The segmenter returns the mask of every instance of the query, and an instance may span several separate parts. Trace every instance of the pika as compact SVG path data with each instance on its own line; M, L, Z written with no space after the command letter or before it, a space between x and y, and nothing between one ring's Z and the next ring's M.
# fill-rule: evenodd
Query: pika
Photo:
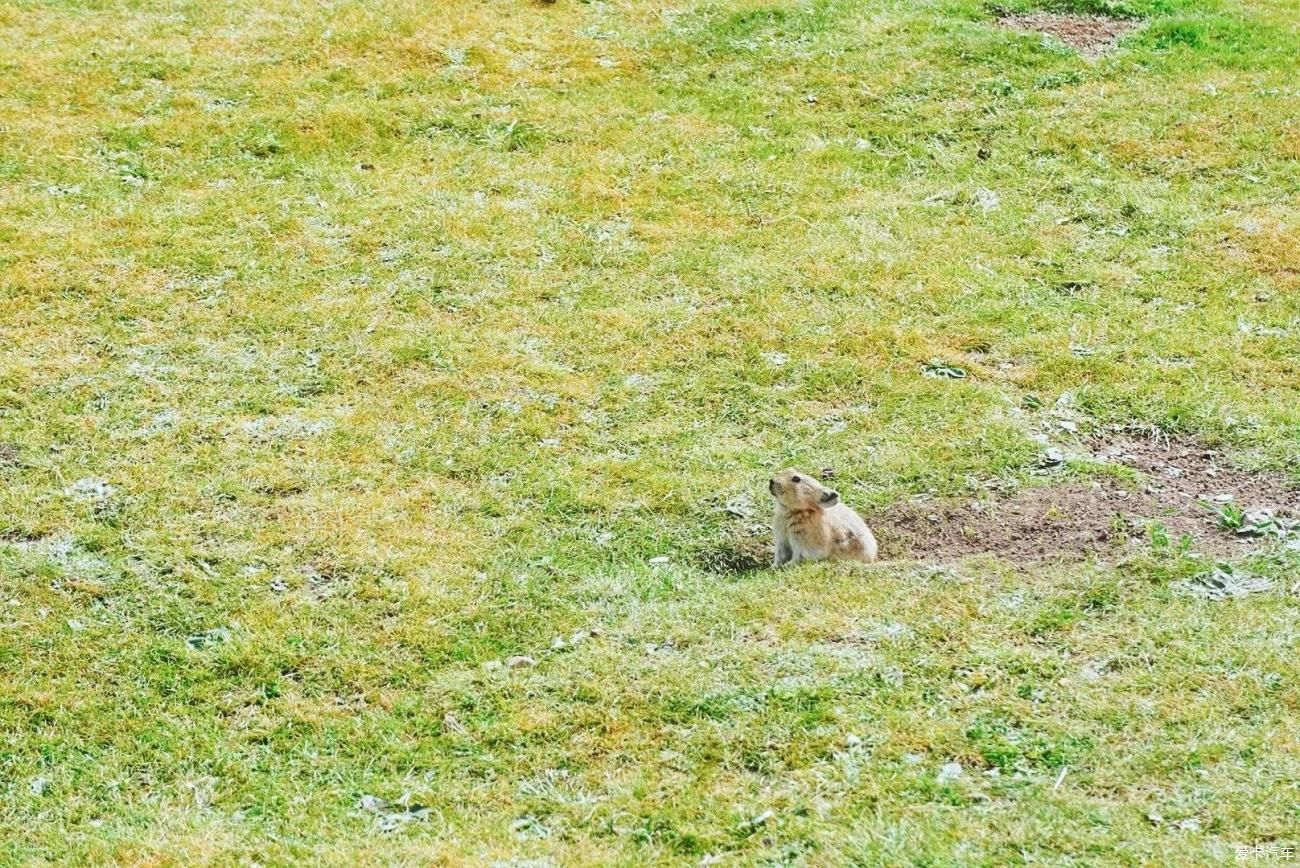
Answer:
M827 488L811 477L792 469L786 469L776 474L768 484L775 506L773 526L775 549L773 567L779 567L785 564L832 559L875 562L878 555L877 541L861 517L852 509L841 502L838 492Z

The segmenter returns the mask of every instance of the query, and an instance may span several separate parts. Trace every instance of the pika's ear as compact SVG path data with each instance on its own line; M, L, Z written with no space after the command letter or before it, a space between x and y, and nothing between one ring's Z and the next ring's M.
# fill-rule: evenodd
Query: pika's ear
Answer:
M839 493L833 490L827 490L821 495L820 502L823 507L830 507L836 505L839 501Z

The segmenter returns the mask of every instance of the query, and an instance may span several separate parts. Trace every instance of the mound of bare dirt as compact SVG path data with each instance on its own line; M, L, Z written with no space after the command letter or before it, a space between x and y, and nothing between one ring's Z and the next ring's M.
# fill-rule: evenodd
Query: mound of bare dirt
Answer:
M1219 451L1191 442L1112 438L1094 443L1094 457L1138 470L1143 480L1136 488L1116 478L1023 489L1010 496L969 500L913 500L867 517L880 541L884 557L941 560L986 553L1015 563L1074 558L1091 553L1112 554L1150 542L1150 526L1159 522L1172 542L1189 535L1200 552L1227 555L1243 553L1259 541L1224 528L1211 504L1230 501L1243 509L1267 509L1280 516L1297 516L1297 494L1280 474L1249 472L1226 463Z
M1097 57L1111 50L1122 36L1140 26L1138 21L1103 16L1062 13L1034 12L1000 15L999 22L1004 26L1020 32L1045 34L1054 37L1087 57Z

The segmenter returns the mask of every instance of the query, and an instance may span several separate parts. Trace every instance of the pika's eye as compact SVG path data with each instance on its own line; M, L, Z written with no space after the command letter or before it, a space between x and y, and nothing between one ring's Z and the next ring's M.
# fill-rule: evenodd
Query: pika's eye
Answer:
M801 476L795 475L791 477L791 483L798 484L801 480Z

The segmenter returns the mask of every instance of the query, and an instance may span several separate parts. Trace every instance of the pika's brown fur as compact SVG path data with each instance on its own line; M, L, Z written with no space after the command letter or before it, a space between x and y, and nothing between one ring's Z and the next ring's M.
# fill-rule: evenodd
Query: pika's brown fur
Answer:
M775 548L773 567L779 567L785 564L829 559L874 562L878 555L877 542L862 518L852 509L841 502L838 492L823 486L816 479L792 469L785 469L771 478L769 487L775 506L773 529Z

